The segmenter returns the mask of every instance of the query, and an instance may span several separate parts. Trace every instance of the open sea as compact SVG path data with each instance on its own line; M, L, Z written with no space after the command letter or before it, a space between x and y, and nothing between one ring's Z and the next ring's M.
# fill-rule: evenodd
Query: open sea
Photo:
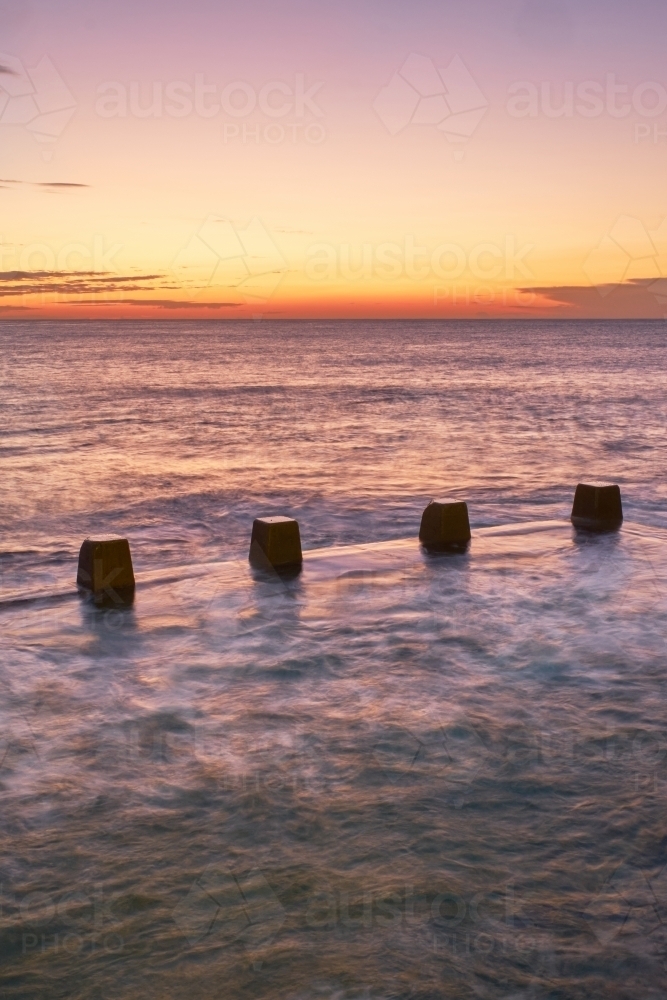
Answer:
M667 325L653 322L262 322L4 323L0 326L0 1000L237 1000L547 1000L663 1000L667 991ZM74 584L82 539L101 534L128 536L138 583L131 609L98 609L79 599ZM305 555L303 571L293 579L250 571L247 556L253 517L281 513L298 518ZM422 511L431 498L467 500L473 535L467 554L427 556L416 541ZM616 535L577 535L568 520L577 481L616 481L623 494L625 522Z

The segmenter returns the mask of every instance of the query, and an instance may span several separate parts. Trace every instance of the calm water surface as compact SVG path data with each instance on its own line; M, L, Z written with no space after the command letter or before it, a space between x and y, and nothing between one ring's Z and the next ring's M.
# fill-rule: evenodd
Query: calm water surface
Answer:
M0 565L0 998L285 998L663 998L667 987L667 446L666 337L664 324L262 323L243 324L6 324L1 328L0 397L3 412ZM85 535L111 532L130 537L139 587L132 610L93 610L72 593L78 548ZM298 516L307 553L302 575L290 580L252 574L245 561L252 517L268 512ZM474 537L468 554L428 559L415 542L421 511L430 498L444 495L468 500ZM577 537L567 520L575 483L588 477L620 483L627 517L618 536Z

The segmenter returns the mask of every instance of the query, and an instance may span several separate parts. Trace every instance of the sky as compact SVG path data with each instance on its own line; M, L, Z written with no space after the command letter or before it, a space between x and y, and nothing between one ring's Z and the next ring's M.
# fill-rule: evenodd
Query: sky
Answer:
M11 318L480 317L667 317L667 5L653 0L467 0L360 0L222 3L211 0L90 0L0 0L0 315Z

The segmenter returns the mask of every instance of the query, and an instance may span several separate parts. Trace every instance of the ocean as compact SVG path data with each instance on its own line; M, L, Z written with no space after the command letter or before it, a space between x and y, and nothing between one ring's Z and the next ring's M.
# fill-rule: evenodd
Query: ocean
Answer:
M2 323L0 385L3 422L0 492L0 998L283 998L293 1000L432 1000L436 998L657 998L667 989L667 416L665 324L649 322L285 322ZM138 588L132 608L94 608L75 593L76 562L82 540L114 533L129 538ZM253 572L246 561L253 518L271 513L297 517L306 556L301 574L291 578ZM421 511L441 496L468 502L473 539L466 554L427 556L417 542ZM568 521L575 485L591 479L620 484L626 520L618 534L577 534Z

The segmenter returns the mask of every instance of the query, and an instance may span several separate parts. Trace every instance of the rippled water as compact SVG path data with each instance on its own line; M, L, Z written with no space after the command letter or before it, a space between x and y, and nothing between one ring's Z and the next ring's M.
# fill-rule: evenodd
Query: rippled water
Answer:
M450 998L663 997L667 981L667 769L665 649L667 577L665 335L660 324L262 324L5 325L2 330L3 471L0 494L3 527L0 683L0 997L121 997ZM72 593L78 547L85 535L111 531L130 537L139 589L132 610L95 610ZM252 517L263 512L297 515L307 553L302 573L291 581L250 571L246 559ZM432 558L421 552L415 538L423 505L443 493L468 500L474 539L467 554ZM578 536L567 521L574 485L585 477L620 483L627 517L618 535Z

